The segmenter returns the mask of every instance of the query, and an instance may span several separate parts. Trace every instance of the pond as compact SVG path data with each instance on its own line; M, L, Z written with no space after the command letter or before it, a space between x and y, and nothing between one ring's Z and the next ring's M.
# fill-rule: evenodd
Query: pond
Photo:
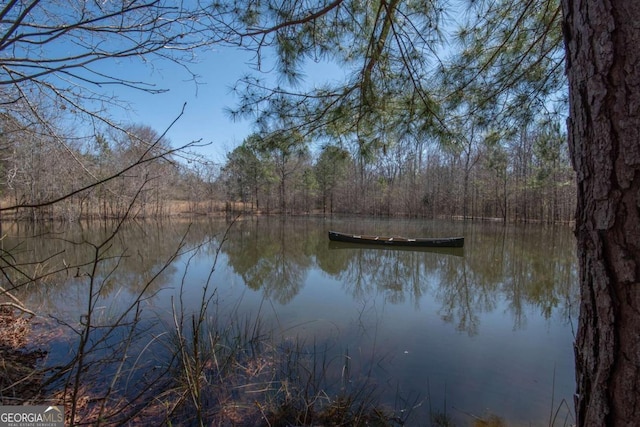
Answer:
M219 319L259 318L282 352L304 347L320 361L324 369L338 372L325 375L338 391L347 382L374 390L378 399L411 425L430 425L436 415L446 418L452 425L465 426L494 414L510 426L565 425L570 417L574 388L573 341L579 300L575 241L571 230L565 226L513 225L417 220L342 218L337 219L258 217L238 219L232 223L220 220L125 223L115 236L113 224L85 224L63 229L34 230L5 226L4 251L40 279L21 287L16 294L29 306L53 320L40 325L41 345L49 349L46 365L60 367L79 353L78 343L86 337L84 348L101 355L129 352L128 363L98 364L88 357L77 372L92 371L92 387L114 389L113 375L126 368L128 381L147 376L140 369L155 369L169 353L159 339L180 323L190 324L206 300ZM419 237L465 236L464 250L407 250L331 245L326 235L329 230L357 233ZM109 328L117 320L121 326L135 324L135 335L123 327ZM84 335L82 327L92 323L91 334Z

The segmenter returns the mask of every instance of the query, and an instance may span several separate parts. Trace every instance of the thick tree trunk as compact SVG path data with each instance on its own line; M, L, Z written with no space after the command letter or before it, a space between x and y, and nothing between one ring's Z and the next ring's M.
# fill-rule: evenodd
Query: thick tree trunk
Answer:
M581 304L576 346L576 368L577 380L576 411L579 426L637 426L640 421L640 14L640 0L562 0L570 95L569 143L577 176L578 198L576 230L580 268Z

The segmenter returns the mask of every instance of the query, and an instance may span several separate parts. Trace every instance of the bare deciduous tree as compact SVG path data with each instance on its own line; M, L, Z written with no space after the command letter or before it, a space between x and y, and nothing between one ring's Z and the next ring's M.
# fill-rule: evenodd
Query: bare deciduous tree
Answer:
M195 81L197 77L188 69L196 48L222 41L215 37L216 10L203 10L196 1L189 7L159 0L114 2L99 2L44 0L7 1L0 7L0 95L3 99L0 109L2 117L9 118L20 131L37 131L39 141L57 146L57 150L66 151L65 168L72 163L89 181L74 182L72 190L67 189L67 195L75 194L101 182L78 152L72 143L85 144L106 128L127 134L127 129L112 119L111 110L118 108L127 108L126 102L115 97L107 88L114 86L126 87L157 94L167 89L156 86L146 75L138 77L131 75L129 64L140 63L152 69L162 63L170 63L181 68ZM20 200L2 209L52 203L63 199L66 194L58 194ZM121 169L127 169L130 165L121 165ZM138 163L142 158L133 160ZM73 133L64 130L73 129Z

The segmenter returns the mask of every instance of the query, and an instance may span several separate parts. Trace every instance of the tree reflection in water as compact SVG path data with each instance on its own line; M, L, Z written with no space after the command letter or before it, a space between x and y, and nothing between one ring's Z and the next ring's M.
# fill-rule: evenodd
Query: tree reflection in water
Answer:
M356 320L360 326L392 330L387 351L394 352L395 339L434 333L432 324L420 324L431 313L469 337L482 336L485 320L497 316L515 331L527 328L529 323L540 319L567 325L576 314L577 284L574 243L570 230L562 227L519 226L388 220L323 220L319 219L262 217L240 219L231 228L224 243L222 239L228 225L225 221L217 221L128 224L107 249L99 273L101 299L111 316L118 316L118 304L126 304L127 295L136 295L147 285L144 301L154 314L170 312L170 301L181 281L186 281L186 292L197 294L200 284L206 278L217 251L221 250L213 285L221 290L240 284L241 289L228 291L255 304L268 300L276 304L273 310L290 311L291 315L322 319L353 346L358 339L345 323ZM58 265L77 266L72 275L69 270L48 277L49 287L26 287L16 290L18 296L33 307L39 307L70 324L81 315L88 242L101 241L109 229L86 225L60 231L9 229L3 244L23 266L44 258L44 254L59 254L49 258L46 267L54 271ZM465 235L464 251L391 250L386 248L331 245L327 237L328 229L415 237ZM197 253L179 257L166 268L165 264L180 244L187 248L199 248ZM406 320L395 312L426 313ZM161 268L164 272L148 286L151 279ZM19 248L12 247L12 239L22 242ZM372 324L364 318L370 314L376 318ZM382 306L372 306L371 301L382 301ZM437 346L432 346L431 353L439 353ZM433 354L423 355L434 363ZM392 324L394 315L401 324ZM159 332L147 324L148 331ZM185 304L189 304L189 295L185 295ZM23 235L37 236L24 240ZM254 297L242 296L245 291ZM310 333L320 330L309 328ZM415 328L407 332L402 328Z

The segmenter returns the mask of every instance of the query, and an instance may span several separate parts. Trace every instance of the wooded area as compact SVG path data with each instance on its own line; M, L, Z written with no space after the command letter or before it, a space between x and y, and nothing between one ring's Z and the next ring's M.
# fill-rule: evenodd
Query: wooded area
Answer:
M558 128L541 127L523 130L515 139L488 144L480 139L463 146L454 143L444 146L435 141L405 139L365 158L355 144L317 146L306 141L272 140L256 134L228 154L226 163L221 165L205 159L175 155L171 146L157 131L146 126L132 125L124 131L97 135L90 143L78 144L71 138L61 143L46 136L41 129L21 126L4 115L2 140L3 206L24 206L15 211L17 218L35 221L122 218L134 200L132 217L143 218L195 214L220 214L230 210L266 214L357 214L382 216L488 218L509 221L572 221L575 202L574 174L569 163L565 138ZM66 198L77 189L113 176L118 176ZM59 203L48 203L62 197Z
M273 143L255 134L229 154L217 181L230 202L242 202L246 211L298 213L358 214L387 216L481 218L508 221L537 221L552 222L572 220L575 206L575 182L563 136L557 129L541 128L524 130L512 140L489 144L484 141L471 141L469 145L451 144L444 147L435 141L403 140L365 158L356 145L326 145L313 151L304 145Z
M510 14L500 14L490 5L477 5L478 18L462 15L451 37L459 46L429 69L422 55L447 41L442 31L443 9L420 11L420 4L381 3L377 17L363 5L329 2L314 15L313 8L284 5L274 17L272 8L251 4L242 9L223 2L210 9L198 4L176 8L164 3L129 3L124 7L66 9L56 2L35 1L28 7L9 2L1 13L10 23L0 44L3 53L0 89L6 101L0 114L0 211L5 219L74 221L83 218L161 217L179 214L213 214L232 211L268 214L350 214L421 217L489 218L504 221L573 221L576 192L562 123L566 100L558 4L541 1L514 6ZM276 52L275 58L258 61L257 69L275 67L293 89L272 88L251 75L238 79L238 103L231 111L231 117L255 120L257 130L220 165L190 151L199 141L178 146L164 136L165 129L154 129L143 123L124 123L113 120L111 110L126 108L126 101L95 89L114 84L156 94L164 89L99 67L109 61L133 60L143 55L177 64L188 74L195 53L212 45L249 49L261 57L268 48ZM357 77L345 87L319 86L306 93L299 85L302 64L311 57L313 61L330 60L353 68ZM336 29L350 49L319 42ZM363 28L380 38L380 51L370 48L371 40L357 36ZM485 30L497 24L514 31L497 34ZM358 69L359 55L369 59L366 68ZM259 26L282 21L282 28ZM52 17L47 9L65 11ZM395 16L395 9L414 18ZM323 23L311 29L304 25L314 22ZM322 34L307 40L314 30ZM306 17L298 23L293 16Z
M15 211L18 219L75 221L79 219L122 218L135 197L133 216L140 218L195 214L219 214L229 209L251 213L324 214L357 214L385 216L487 218L509 221L571 222L575 205L575 183L563 135L557 131L541 128L523 131L516 139L490 145L479 140L462 147L452 143L446 148L433 141L401 141L366 158L353 146L329 145L312 150L313 144L271 143L255 134L227 155L227 161L223 166L201 158L187 162L179 156L168 154L172 147L155 130L144 126L130 126L125 134L99 135L88 145L74 147L72 138L63 144L53 143L32 128L16 127L10 131L5 116L2 159L4 207L30 204ZM117 177L54 204L47 204L91 183L112 176L138 162L135 167Z

